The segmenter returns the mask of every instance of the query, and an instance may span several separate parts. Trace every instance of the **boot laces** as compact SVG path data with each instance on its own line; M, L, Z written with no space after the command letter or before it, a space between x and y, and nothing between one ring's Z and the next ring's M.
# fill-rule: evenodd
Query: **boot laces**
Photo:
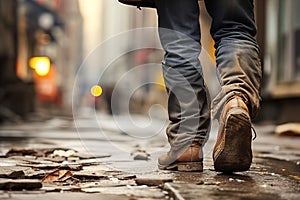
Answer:
M257 133L254 127L252 126L251 125L251 129L254 136L253 136L252 140L254 141L257 137Z

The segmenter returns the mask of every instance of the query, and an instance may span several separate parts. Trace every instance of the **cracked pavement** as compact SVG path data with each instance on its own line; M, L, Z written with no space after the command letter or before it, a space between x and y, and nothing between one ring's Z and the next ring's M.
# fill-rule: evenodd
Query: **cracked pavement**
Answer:
M167 140L164 133L165 121L160 119L152 119L150 126L148 118L141 116L135 116L133 120L138 124L138 129L130 125L129 119L120 117L117 121L113 117L97 113L97 119L85 116L76 118L75 124L72 118L64 117L53 117L53 119L28 122L17 124L3 124L0 128L0 199L59 199L63 198L84 199L153 199L300 199L299 185L300 181L300 156L299 137L275 136L275 125L256 125L255 127L258 137L253 143L254 161L249 171L245 172L226 175L214 171L211 155L213 146L217 133L216 124L213 124L209 139L205 147L204 173L197 173L162 171L157 169L156 161L159 154L168 150Z

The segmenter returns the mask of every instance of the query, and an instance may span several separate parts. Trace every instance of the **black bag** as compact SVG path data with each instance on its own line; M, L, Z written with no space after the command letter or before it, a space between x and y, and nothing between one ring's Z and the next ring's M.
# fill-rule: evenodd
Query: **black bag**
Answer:
M121 3L134 6L137 6L138 8L143 7L149 7L153 8L157 7L155 5L155 1L153 0L117 0Z

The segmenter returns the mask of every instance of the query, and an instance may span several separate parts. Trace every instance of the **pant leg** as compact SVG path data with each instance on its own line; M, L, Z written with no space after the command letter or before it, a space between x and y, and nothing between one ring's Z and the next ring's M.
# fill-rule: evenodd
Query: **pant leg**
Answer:
M254 118L259 110L260 99L260 88L262 72L259 57L259 49L256 41L254 37L256 34L256 28L254 20L254 11L253 0L205 0L206 7L209 13L212 17L211 35L215 41L217 64L217 70L222 89L219 95L214 99L213 106L213 112L216 118L217 117L226 101L236 94L243 96L249 108L251 117Z
M199 12L198 0L156 0L156 4L159 22L159 34L162 45L165 51L163 66L163 72L168 94L168 111L170 123L167 129L168 138L172 148L176 150L188 145L193 142L197 142L203 145L206 140L208 131L210 124L210 102L208 93L204 83L201 66L198 58L201 50L200 37Z

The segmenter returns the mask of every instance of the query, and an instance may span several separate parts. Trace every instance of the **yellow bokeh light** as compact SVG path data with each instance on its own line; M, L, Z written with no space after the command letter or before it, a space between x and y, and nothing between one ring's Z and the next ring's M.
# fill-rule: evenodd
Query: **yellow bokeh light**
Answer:
M50 59L47 57L32 57L29 62L30 67L35 70L36 74L40 76L45 76L49 73L50 69Z
M98 85L93 85L95 86L91 87L91 91L90 89L91 94L95 97L97 97L101 96L102 92L102 88Z

